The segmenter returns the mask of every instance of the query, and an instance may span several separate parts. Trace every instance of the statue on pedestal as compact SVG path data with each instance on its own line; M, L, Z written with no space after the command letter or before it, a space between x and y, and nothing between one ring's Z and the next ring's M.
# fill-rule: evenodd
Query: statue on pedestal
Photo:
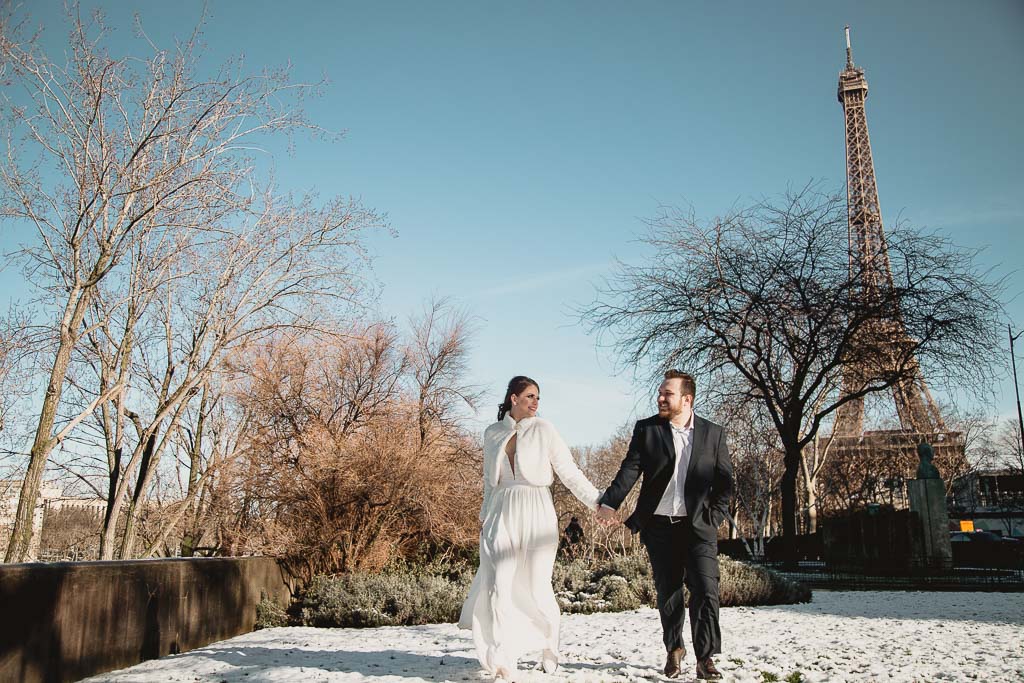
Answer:
M920 461L916 474L916 479L941 479L939 472L932 462L934 455L934 451L930 444L926 443L922 443L917 446L917 451Z
M916 560L919 565L934 569L948 570L952 565L952 550L949 534L949 521L946 503L946 489L938 471L933 463L934 451L929 443L921 443L916 447L920 460L915 479L907 481L907 489L910 508L920 519L921 545L915 549Z

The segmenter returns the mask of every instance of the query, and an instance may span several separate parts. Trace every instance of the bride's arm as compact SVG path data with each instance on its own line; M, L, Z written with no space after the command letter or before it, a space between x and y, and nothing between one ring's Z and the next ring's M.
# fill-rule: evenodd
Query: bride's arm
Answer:
M490 504L493 491L493 488L490 484L485 465L484 469L483 486L483 499L479 516L479 520L483 522Z
M587 478L575 462L567 445L553 426L549 426L547 437L547 455L556 474L569 491L590 510L596 510L600 494L596 488Z
M482 524L486 516L491 502L493 491L493 487L490 481L488 443L489 430L484 433L483 455L482 459L483 481L483 498L479 518Z

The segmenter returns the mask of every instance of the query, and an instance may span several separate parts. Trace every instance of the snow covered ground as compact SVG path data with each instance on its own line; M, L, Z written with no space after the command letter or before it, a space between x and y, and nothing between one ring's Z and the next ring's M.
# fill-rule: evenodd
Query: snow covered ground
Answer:
M1024 681L1024 593L887 592L834 592L817 590L810 605L722 609L723 655L715 658L727 681ZM468 633L446 625L352 629L282 628L258 631L188 652L87 679L92 682L181 681L345 681L487 681L474 657ZM552 676L532 669L536 662L524 662L517 681L553 683L557 681L643 681L666 680L659 674L665 660L656 611L644 609L625 613L564 616L562 632L562 667ZM693 679L693 653L688 654L682 681Z

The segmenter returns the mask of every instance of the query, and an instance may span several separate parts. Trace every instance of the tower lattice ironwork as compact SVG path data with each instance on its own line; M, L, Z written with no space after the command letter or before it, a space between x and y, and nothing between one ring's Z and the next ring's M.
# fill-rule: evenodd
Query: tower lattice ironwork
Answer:
M865 109L868 87L863 69L854 65L848 25L846 31L846 66L839 76L837 97L844 110L847 176L849 242L851 269L860 279L858 295L870 301L881 302L887 290L894 286L883 225ZM961 434L948 432L939 410L929 391L913 353L914 342L908 335L897 309L895 314L868 326L864 333L872 337L871 349L880 350L879 357L870 359L871 364L880 364L883 372L902 368L904 380L894 385L892 391L901 430L864 433L864 399L855 400L843 405L837 413L835 432L841 450L875 447L904 449L926 440L938 448L963 448ZM856 393L869 375L865 360L844 366L843 389L845 394ZM870 368L870 376L877 376L880 367Z

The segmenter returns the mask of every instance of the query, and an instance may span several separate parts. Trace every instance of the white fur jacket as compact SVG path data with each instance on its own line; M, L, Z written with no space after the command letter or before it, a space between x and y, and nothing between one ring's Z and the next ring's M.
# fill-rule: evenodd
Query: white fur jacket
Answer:
M572 494L591 510L597 509L599 493L575 463L568 447L551 423L539 417L528 417L517 422L507 413L503 420L490 425L484 432L484 498L479 519L484 520L491 503L493 490L498 485L502 458L507 458L504 447L513 434L517 434L515 461L516 465L515 474L517 480L525 480L528 484L536 486L549 486L553 481L553 473L557 473L559 478Z

